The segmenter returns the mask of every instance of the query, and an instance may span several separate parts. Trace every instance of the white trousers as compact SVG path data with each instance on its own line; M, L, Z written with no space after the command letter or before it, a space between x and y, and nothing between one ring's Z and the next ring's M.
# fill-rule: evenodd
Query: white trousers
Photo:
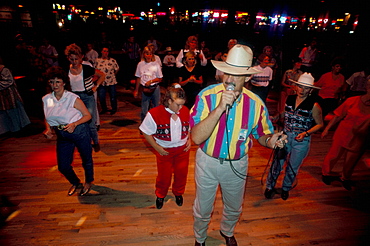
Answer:
M193 226L195 238L199 243L203 243L207 237L207 231L214 205L218 185L220 185L223 203L223 214L220 229L224 235L231 237L234 233L234 229L242 211L242 207L244 196L246 180L240 177L235 174L231 166L230 161L221 161L206 154L200 149L198 149L196 155L195 175L196 191L196 196L193 207L194 224ZM248 157L247 155L239 160L231 162L234 168L241 174L247 175L248 167Z

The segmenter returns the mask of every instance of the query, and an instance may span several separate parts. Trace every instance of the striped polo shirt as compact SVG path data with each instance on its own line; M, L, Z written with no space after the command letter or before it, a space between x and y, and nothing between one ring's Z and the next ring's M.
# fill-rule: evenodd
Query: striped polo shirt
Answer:
M269 134L273 134L273 127L269 117L267 108L261 99L249 90L243 88L242 94L238 98L233 104L229 112L229 115L226 124L226 113L222 114L220 119L210 137L199 146L207 155L217 158L222 158L236 160L241 158L247 154L253 143L250 135L257 139L262 136ZM217 106L221 99L222 93L225 89L223 83L211 85L201 91L198 95L195 103L190 113L190 122L191 128L206 118ZM228 148L230 151L230 157L229 154Z

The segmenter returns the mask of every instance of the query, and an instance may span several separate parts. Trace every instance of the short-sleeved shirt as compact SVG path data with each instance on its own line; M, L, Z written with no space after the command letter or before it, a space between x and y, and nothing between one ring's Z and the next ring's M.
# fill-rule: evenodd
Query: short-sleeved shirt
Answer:
M301 51L299 55L299 59L300 57L302 61L302 65L309 67L313 66L311 62L315 61L317 53L317 49L315 47L314 49L310 46L308 47L304 47Z
M363 71L359 72L357 72L352 75L351 77L346 80L347 84L350 85L350 89L351 91L362 92L366 92L366 88L367 82L370 78L370 75L365 75L365 72Z
M257 139L268 134L273 134L274 130L268 114L268 110L262 100L253 93L244 88L242 92L230 109L226 124L226 114L224 113L221 117L210 137L199 146L207 155L217 158L222 158L236 160L241 158L247 154L252 145L251 135ZM218 105L221 100L222 93L225 89L223 84L215 84L209 86L201 91L196 98L195 104L191 110L190 115L190 127L192 128L206 118ZM230 157L228 154L228 148L230 151Z
M144 61L140 61L137 66L136 73L135 71L135 76L141 78L141 83L144 87L145 85L145 83L151 80L158 78L162 78L163 76L162 71L158 63L156 62L151 62L147 63Z
M188 137L188 136L185 138L181 138L181 133L182 135L183 128L180 117L179 117L175 121L171 116L169 120L170 122L169 133L170 131L171 140L169 141L162 140L155 137L155 133L156 133L158 128L158 124L154 119L152 115L153 111L154 110L150 110L146 115L142 123L139 128L141 131L148 135L153 135L154 140L155 138L156 143L165 148L171 148L175 147L182 146L187 143ZM168 108L163 109L165 110L171 114L177 114ZM181 110L185 110L188 111L188 109L183 107ZM162 112L158 110L154 112Z
M267 66L263 68L260 65L253 67L261 72L257 74L254 74L251 80L251 83L255 86L260 86L267 87L272 79L273 74L273 70L269 67Z
M99 56L97 52L93 49L89 51L88 51L85 56L89 62L93 65L94 65L95 61L98 57Z
M116 76L115 75L116 71L118 71L119 67L115 59L111 58L107 59L97 58L95 61L95 68L101 71L106 75L105 80L102 85L105 86L113 85L117 84Z
M141 58L140 57L140 51L141 51L140 47L137 43L125 42L122 49L124 52L128 51L127 55L128 54L129 59L134 60ZM130 50L132 51L129 52L129 50Z
M320 89L318 95L324 99L329 98L336 98L336 95L338 91L343 85L345 82L345 77L341 74L339 74L338 78L334 80L332 76L332 72L328 72L328 73L323 74L320 78L315 84L315 86L321 87L321 91Z
M61 124L67 124L72 123L82 118L82 114L79 110L74 107L74 104L77 98L79 98L77 95L68 91L64 91L63 96L58 101L53 92L46 95L42 98L45 118L47 122L50 126L57 126Z

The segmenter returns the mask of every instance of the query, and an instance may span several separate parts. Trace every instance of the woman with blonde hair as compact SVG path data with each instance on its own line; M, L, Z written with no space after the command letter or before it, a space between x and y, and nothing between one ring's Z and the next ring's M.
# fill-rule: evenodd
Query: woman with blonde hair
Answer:
M97 121L96 103L95 99L94 94L105 79L105 74L102 72L88 65L82 64L83 58L83 54L81 49L77 44L72 44L67 46L65 50L65 54L70 63L70 66L68 74L70 80L72 92L79 96L84 103L93 118L89 121L90 133L91 138L93 143L94 151L96 152L100 151L100 147L96 123ZM97 78L96 82L94 84L94 78Z
M207 60L203 53L203 51L198 49L198 38L195 36L189 36L187 40L185 45L185 49L181 49L176 59L176 65L179 69L180 68L185 65L182 63L184 57L187 52L194 52L196 56L196 58L201 66L206 66L207 64Z
M184 59L184 63L183 61L184 66L180 68L179 75L179 83L183 88L188 98L187 102L185 104L188 108L192 107L195 101L196 96L199 92L201 89L203 82L202 74L201 72L201 68L197 66L196 67L197 62L195 57L196 57L195 53L191 51L185 54Z
M137 77L136 84L134 92L134 97L137 98L138 96L139 88L142 92L141 108L141 120L143 120L147 113L150 107L151 103L153 108L159 106L160 96L160 89L159 84L162 80L163 75L161 69L159 65L155 60L154 55L152 51L149 47L145 47L143 51L141 60L138 64L136 69L135 76Z

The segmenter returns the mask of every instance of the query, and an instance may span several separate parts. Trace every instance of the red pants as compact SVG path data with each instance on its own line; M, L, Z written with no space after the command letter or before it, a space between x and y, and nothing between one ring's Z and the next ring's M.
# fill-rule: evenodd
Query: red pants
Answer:
M363 153L361 150L356 152L352 151L350 151L347 149L341 146L339 142L334 140L324 160L324 162L322 168L322 174L328 176L333 175L332 171L335 166L342 156L344 155L344 161L342 173L342 179L345 180L350 180L352 176L354 169L356 165L360 159Z
M189 160L189 156L190 150L186 152L184 150L186 145L178 147L172 148L165 148L165 150L169 152L170 155L162 156L156 151L157 163L157 169L158 173L156 181L156 190L155 192L157 197L162 198L166 197L169 188L171 184L172 172L174 175L174 180L172 186L172 192L175 196L179 196L184 193L187 179Z

